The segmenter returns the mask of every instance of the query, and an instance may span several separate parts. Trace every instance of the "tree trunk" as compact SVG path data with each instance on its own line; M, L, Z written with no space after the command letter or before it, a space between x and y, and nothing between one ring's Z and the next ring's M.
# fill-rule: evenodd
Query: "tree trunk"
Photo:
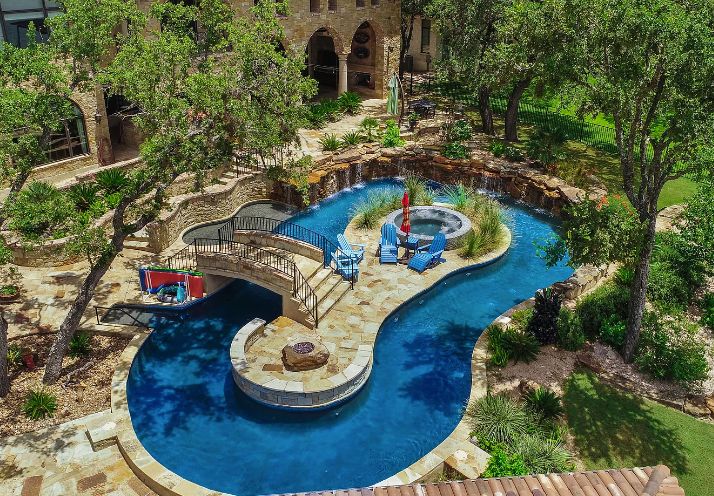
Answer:
M479 110L482 122L482 130L485 134L494 135L493 113L490 104L490 92L488 88L482 85L479 89Z
M0 309L0 398L5 397L8 393L10 389L9 376L9 371L7 358L8 350L8 324L4 317L4 311Z
M403 79L405 59L411 42L413 34L413 30L415 15L411 14L407 22L403 16L401 22L401 38L402 42L400 48L399 71L399 77Z
M639 261L635 271L633 282L631 289L628 311L627 333L624 346L623 357L626 362L632 362L638 344L643 316L645 307L647 289L651 258L654 246L656 230L656 213L650 214L642 248L639 255Z
M111 240L111 245L109 252L100 257L96 264L92 266L66 316L60 327L55 340L50 350L43 379L44 384L52 384L59 378L61 371L63 358L85 311L92 299L97 286L123 247L125 239L129 233L124 231L124 214L131 200L125 198L120 202L115 211L113 219L113 227L114 231Z
M528 87L530 83L530 79L527 79L518 81L509 95L505 118L505 140L511 142L517 142L518 140L517 130L518 108L521 98L524 92Z

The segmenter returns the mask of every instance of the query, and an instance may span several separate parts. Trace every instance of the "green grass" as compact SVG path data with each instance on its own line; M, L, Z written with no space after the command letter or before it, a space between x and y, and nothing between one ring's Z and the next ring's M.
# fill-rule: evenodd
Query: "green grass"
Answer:
M626 393L599 382L591 373L577 372L572 375L567 383L563 400L569 426L583 462L587 469L599 469L657 465L661 463L666 464L679 479L688 496L710 496L714 481L714 426L673 409Z

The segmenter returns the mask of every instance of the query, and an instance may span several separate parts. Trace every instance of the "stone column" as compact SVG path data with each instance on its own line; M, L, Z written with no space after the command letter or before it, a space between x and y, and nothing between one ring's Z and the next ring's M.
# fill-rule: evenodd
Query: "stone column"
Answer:
M338 96L348 91L348 81L347 62L347 58L349 54L338 54L339 65L338 86Z
M308 73L309 77L314 78L314 70L315 58L314 60L315 55L314 53L312 39L308 41L307 48L307 57Z

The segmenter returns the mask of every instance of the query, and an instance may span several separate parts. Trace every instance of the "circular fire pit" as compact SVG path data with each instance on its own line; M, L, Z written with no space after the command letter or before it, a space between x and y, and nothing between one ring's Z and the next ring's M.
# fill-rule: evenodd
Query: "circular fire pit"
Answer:
M459 212L445 207L433 205L435 206L420 206L410 207L410 220L411 230L410 235L418 239L421 245L430 243L436 233L441 232L445 235L447 242L446 250L457 248L462 240L472 228L471 220ZM406 233L401 230L401 226L403 219L403 214L401 208L388 215L386 221L395 225L397 229L397 235L403 242L406 238Z
M282 360L286 369L290 371L302 371L315 369L324 365L329 360L329 350L319 340L311 338L300 337L293 340L283 347L282 352Z

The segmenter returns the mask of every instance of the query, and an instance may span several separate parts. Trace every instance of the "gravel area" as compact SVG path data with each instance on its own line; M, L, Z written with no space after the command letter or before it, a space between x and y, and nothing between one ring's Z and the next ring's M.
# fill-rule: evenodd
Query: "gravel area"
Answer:
M25 350L32 350L37 368L31 372L22 365L10 368L11 392L4 398L0 399L0 436L16 435L69 421L110 407L111 381L116 362L130 339L126 337L91 336L91 355L79 358L66 357L61 377L54 385L45 386L45 390L57 396L57 409L53 417L35 421L28 419L22 411L22 406L29 391L42 386L41 382L44 371L45 359L54 339L55 335L38 335L19 338L10 342L19 344ZM85 366L82 370L73 374L71 373Z

